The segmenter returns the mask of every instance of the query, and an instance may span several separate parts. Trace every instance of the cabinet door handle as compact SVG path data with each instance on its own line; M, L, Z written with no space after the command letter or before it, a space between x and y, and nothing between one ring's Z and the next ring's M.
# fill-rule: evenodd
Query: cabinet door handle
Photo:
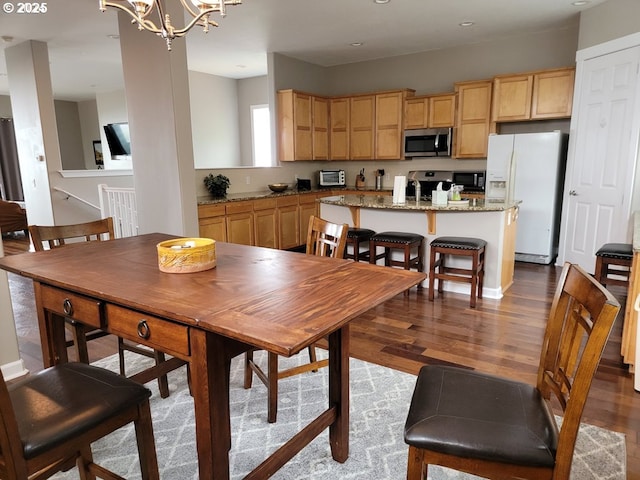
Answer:
M68 297L63 300L63 312L67 315L69 316L73 315L73 306L71 301Z
M148 339L150 336L150 329L146 321L146 320L143 319L138 322L137 329L138 336L143 339Z

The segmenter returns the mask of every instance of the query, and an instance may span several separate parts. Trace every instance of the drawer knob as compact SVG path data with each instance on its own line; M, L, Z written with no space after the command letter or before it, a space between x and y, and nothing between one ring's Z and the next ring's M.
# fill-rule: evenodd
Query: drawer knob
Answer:
M148 339L150 335L150 330L146 320L143 319L138 322L137 329L138 336L143 339Z
M68 297L63 300L63 310L65 314L70 316L73 315L73 306L71 301Z

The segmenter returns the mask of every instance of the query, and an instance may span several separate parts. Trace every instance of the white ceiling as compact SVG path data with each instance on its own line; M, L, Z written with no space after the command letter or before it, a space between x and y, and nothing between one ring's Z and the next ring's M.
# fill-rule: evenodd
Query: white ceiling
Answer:
M189 69L232 78L246 78L266 74L266 52L277 52L322 66L331 66L500 39L525 33L557 29L574 21L580 12L606 0L592 0L585 6L574 6L570 0L392 0L387 4L380 5L371 0L245 0L241 5L228 7L228 15L219 21L220 25L206 35L197 27L184 38L173 42L187 41ZM0 40L0 94L8 94L9 89L3 48L28 40L40 40L48 44L54 95L57 99L78 100L94 98L96 92L123 89L119 41L108 37L117 33L117 16L115 8L103 13L98 10L98 0L48 0L47 14L0 14L0 34L2 38L13 37L9 42ZM458 24L464 21L474 21L474 26L462 28ZM350 46L354 42L363 42L361 47ZM141 31L139 35L153 35Z

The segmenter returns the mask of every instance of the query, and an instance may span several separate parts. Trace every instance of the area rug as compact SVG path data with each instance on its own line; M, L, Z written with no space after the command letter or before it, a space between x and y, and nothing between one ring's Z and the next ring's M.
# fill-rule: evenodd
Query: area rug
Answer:
M400 480L405 478L407 447L403 440L403 428L416 377L408 374L355 359L350 360L351 389L350 452L348 460L342 464L332 461L327 431L320 435L271 478L278 480L327 480L348 479L353 480ZM244 390L241 356L232 361L231 378L231 407L232 448L230 452L231 480L241 479L327 406L327 369L281 380L277 423L267 424L266 389L256 378L252 389ZM194 437L194 418L193 403L186 384L186 371L184 367L169 374L170 398L160 399L155 381L147 385L153 392L151 403L157 452L161 478L178 480L197 479L198 475ZM575 480L625 480L626 474L625 435L596 427L582 424L577 442L571 478ZM140 479L133 428L124 428L93 445L95 460L128 479ZM438 467L429 467L429 478L433 480L471 480L477 477ZM127 371L131 373L142 367L149 359L127 352ZM98 365L118 371L117 355L101 361ZM78 479L75 469L52 478L61 479ZM282 368L299 360L295 357L281 361Z

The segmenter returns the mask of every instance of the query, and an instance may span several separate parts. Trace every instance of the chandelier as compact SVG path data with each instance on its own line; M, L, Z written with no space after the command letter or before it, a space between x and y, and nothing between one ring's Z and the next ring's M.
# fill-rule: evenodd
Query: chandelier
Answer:
M102 12L106 11L106 7L112 7L124 11L132 17L132 23L138 23L138 30L146 30L157 34L166 40L168 50L170 51L172 40L177 37L182 37L195 25L201 26L204 32L208 33L210 25L217 28L218 24L210 18L211 14L219 12L221 17L226 16L226 6L241 4L243 0L180 0L183 6L194 19L183 28L177 29L172 25L169 14L163 13L162 0L99 0L99 7ZM155 11L157 11L159 26L148 18Z

